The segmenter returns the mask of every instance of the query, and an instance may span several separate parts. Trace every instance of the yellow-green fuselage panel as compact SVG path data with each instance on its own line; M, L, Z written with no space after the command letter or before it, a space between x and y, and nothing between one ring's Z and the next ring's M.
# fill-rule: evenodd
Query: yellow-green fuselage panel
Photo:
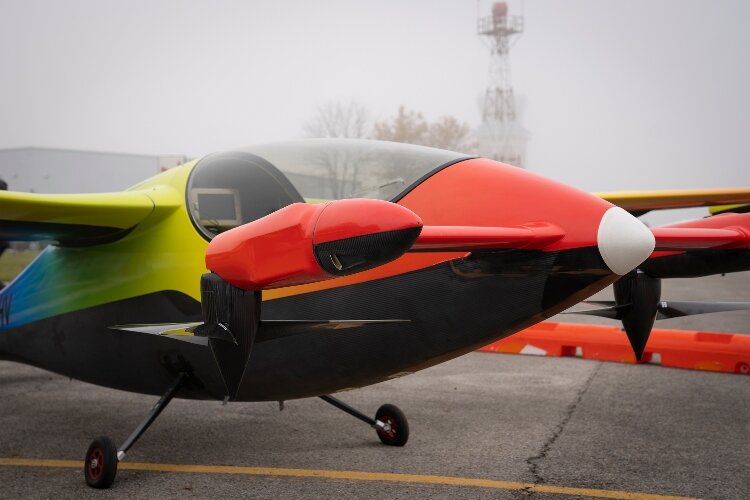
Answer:
M8 191L2 193L2 214L1 219L6 220L33 222L43 220L48 223L61 224L70 224L109 227L125 229L131 228L147 217L154 208L153 200L144 193L136 191L127 191L115 193L93 194L40 194Z
M185 190L187 179L194 163L190 163L165 172L136 186L123 193L132 200L145 198L152 207L149 214L126 236L115 242L82 248L50 246L8 286L7 292L12 294L13 310L8 327L98 305L165 290L175 290L200 300L200 275L206 271L204 260L207 241L199 235L190 221L185 204Z

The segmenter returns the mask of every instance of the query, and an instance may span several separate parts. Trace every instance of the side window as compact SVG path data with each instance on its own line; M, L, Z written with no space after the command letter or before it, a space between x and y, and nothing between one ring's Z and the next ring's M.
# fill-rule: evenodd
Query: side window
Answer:
M197 222L214 234L217 234L223 230L241 225L243 221L239 190L231 188L203 188L195 187L190 190L189 201L191 209Z
M206 157L196 165L188 181L187 202L192 221L204 236L209 239L215 235L242 224L258 219L292 203L303 201L301 196L282 173L267 161L249 153L227 153Z

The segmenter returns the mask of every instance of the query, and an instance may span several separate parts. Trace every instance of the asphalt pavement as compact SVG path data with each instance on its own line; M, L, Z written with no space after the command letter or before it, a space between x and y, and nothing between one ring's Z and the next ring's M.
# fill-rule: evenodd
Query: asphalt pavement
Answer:
M0 498L227 498L234 497L257 498L657 498L667 496L733 499L750 499L750 376L562 358L474 353L407 377L339 395L346 402L372 415L385 402L397 404L409 418L412 438L404 448L382 446L371 428L317 399L288 401L282 412L276 403L228 404L175 400L129 453L111 490L97 492L84 485L82 458L91 439L104 433L120 444L147 413L156 398L102 388L15 363L0 361ZM675 280L665 286L665 297L679 299L750 300L750 273L697 281ZM663 327L750 332L750 311L692 318L687 325L664 322ZM568 316L567 321L585 321L586 317Z

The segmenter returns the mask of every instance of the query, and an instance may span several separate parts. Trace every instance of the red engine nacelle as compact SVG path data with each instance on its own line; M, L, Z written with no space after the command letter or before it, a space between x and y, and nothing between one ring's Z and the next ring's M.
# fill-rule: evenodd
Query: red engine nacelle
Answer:
M262 218L217 235L209 244L206 254L206 267L233 285L244 290L259 290L314 282L363 271L389 262L397 258L410 248L419 235L422 227L422 219L409 209L387 201L368 199L345 199L318 205L295 203Z

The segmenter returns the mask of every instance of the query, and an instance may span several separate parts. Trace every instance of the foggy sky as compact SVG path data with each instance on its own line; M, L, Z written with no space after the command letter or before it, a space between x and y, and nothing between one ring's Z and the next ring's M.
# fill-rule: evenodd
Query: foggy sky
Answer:
M303 136L302 127L319 105L334 99L355 100L368 106L376 118L387 119L402 104L422 112L430 119L452 114L474 126L479 125L478 99L487 84L488 52L476 35L477 2L472 0L192 1L0 0L0 147L37 146L155 154L185 154L193 157L222 149ZM511 15L524 10L526 31L511 50L513 86L523 102L523 125L531 133L526 164L531 169L588 190L720 187L750 185L748 150L750 126L750 29L750 3L741 1L658 0L510 1ZM481 3L482 14L489 13L490 1Z

